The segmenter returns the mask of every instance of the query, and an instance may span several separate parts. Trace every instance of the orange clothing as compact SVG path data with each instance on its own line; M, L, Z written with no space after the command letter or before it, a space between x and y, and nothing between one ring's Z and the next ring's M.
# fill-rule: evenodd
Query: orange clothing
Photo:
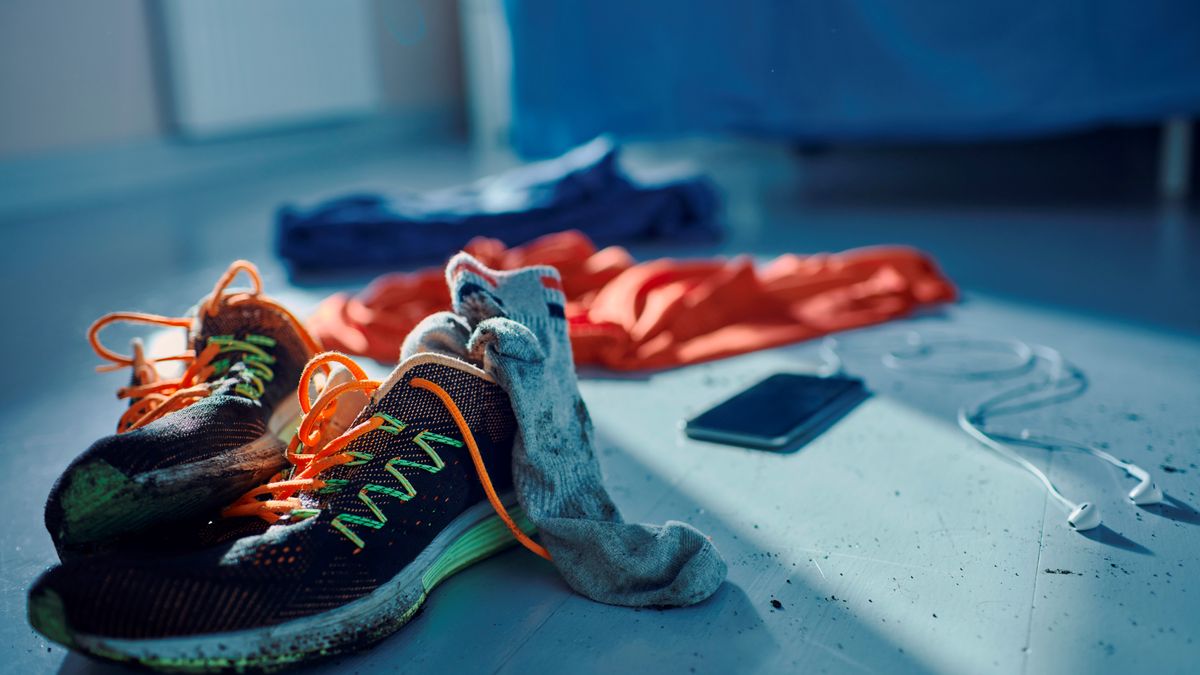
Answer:
M870 247L837 254L783 255L758 269L749 258L690 260L661 259L638 264L622 247L611 247L598 251L582 232L571 231L548 235L511 250L498 240L477 238L464 249L496 270L540 264L555 266L561 274L568 302L565 310L576 364L623 370L672 367L701 362L817 337L828 333L878 323L902 316L920 306L955 300L956 289L927 255L908 247ZM325 299L309 322L310 328L327 347L388 362L397 360L402 340L417 322L432 312L449 308L449 295L440 268L380 276L355 298L341 293Z

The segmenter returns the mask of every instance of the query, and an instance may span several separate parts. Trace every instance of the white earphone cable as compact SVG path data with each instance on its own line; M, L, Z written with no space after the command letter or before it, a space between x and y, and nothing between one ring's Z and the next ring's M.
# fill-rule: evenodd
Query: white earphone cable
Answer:
M957 380L978 381L1002 381L1041 371L1044 375L1034 380L989 396L974 404L961 406L956 416L959 427L972 438L998 455L1023 469L1039 481L1053 498L1072 513L1071 526L1085 529L1100 524L1096 512L1085 502L1077 504L1063 495L1044 471L1008 446L1017 445L1039 448L1049 451L1068 449L1090 454L1121 469L1128 475L1142 482L1129 496L1137 504L1147 504L1162 501L1162 494L1145 470L1134 464L1119 459L1099 447L1036 433L1024 428L1017 436L989 430L988 419L1039 410L1078 398L1088 389L1088 379L1082 370L1066 361L1056 349L1041 345L1033 345L1017 340L950 337L929 339L915 332L908 332L903 347L885 351L880 358L884 366L892 370ZM969 369L940 368L916 363L946 350L975 355L988 352L1011 356L1011 362L998 366ZM821 372L825 376L845 373L845 368L837 338L826 337L819 348L824 363ZM1074 520L1081 512L1089 509L1090 524Z
M1041 482L1052 497L1070 511L1075 508L1076 504L1064 496L1041 469L993 438L978 424L972 421L968 416L965 408L960 408L957 414L957 420L961 429L984 446L1013 463L1023 468Z

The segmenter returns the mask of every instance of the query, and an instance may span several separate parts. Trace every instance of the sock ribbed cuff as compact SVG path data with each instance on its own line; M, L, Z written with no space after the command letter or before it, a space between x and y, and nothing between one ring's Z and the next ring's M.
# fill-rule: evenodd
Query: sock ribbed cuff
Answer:
M555 268L548 266L531 266L513 270L503 271L490 269L469 254L461 251L448 262L446 269L446 276L454 311L468 320L472 327L487 318L505 317L527 326L537 334L546 331L546 336L567 333L565 313L565 295L560 275Z

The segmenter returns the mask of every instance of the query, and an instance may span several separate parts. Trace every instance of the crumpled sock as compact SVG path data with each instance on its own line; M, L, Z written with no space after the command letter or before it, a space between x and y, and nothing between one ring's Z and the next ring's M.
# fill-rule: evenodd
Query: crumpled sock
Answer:
M513 478L519 499L561 575L574 590L594 600L623 606L684 606L704 600L718 588L726 576L727 566L711 540L689 524L669 520L664 526L625 523L605 489L594 451L593 426L577 386L563 310L564 299L557 271L549 267L531 267L508 272L492 271L462 252L449 262L446 273L456 313L442 312L426 318L405 341L403 357L419 351L441 351L479 362L508 391L519 428L513 451Z

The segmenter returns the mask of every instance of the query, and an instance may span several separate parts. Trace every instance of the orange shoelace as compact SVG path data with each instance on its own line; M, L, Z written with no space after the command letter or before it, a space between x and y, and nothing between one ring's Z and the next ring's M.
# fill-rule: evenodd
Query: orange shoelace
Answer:
M276 303L262 296L262 281L257 268L246 260L236 260L219 278L212 292L200 305L197 318L164 316L137 312L117 312L106 314L91 325L88 332L88 340L97 355L111 363L96 367L99 372L113 371L126 367L133 368L135 383L118 390L117 397L134 401L119 419L117 432L122 433L139 428L172 412L182 409L211 394L214 386L208 381L218 371L213 361L222 351L222 345L210 342L199 354L190 349L180 354L152 359L148 358L140 341L134 340L130 356L119 354L105 347L98 338L100 330L114 322L121 322L190 329L196 320L216 315L222 306L250 299L268 301L289 320L313 354L322 350L294 316ZM187 365L179 378L165 379L158 373L157 364L168 361L182 361ZM252 282L253 289L249 292L226 291L228 287L240 272L245 272Z
M305 510L298 493L319 490L327 485L319 476L330 468L356 461L357 457L345 451L346 447L359 437L378 429L386 423L385 418L377 415L347 429L334 439L325 440L326 428L336 412L338 398L356 390L370 396L376 392L381 383L368 377L361 367L346 355L327 351L313 358L302 373L297 392L303 418L297 432L289 443L286 456L293 466L289 472L277 474L269 483L249 491L221 513L227 517L248 516L261 518L272 524L292 512ZM513 520L494 489L475 438L463 414L448 392L437 384L422 378L413 378L408 385L429 391L437 396L454 420L463 438L488 501L519 543L543 558L550 559L548 551L528 537ZM353 379L326 387L313 402L310 398L309 387L318 370L328 371L333 364L340 364L348 370Z

